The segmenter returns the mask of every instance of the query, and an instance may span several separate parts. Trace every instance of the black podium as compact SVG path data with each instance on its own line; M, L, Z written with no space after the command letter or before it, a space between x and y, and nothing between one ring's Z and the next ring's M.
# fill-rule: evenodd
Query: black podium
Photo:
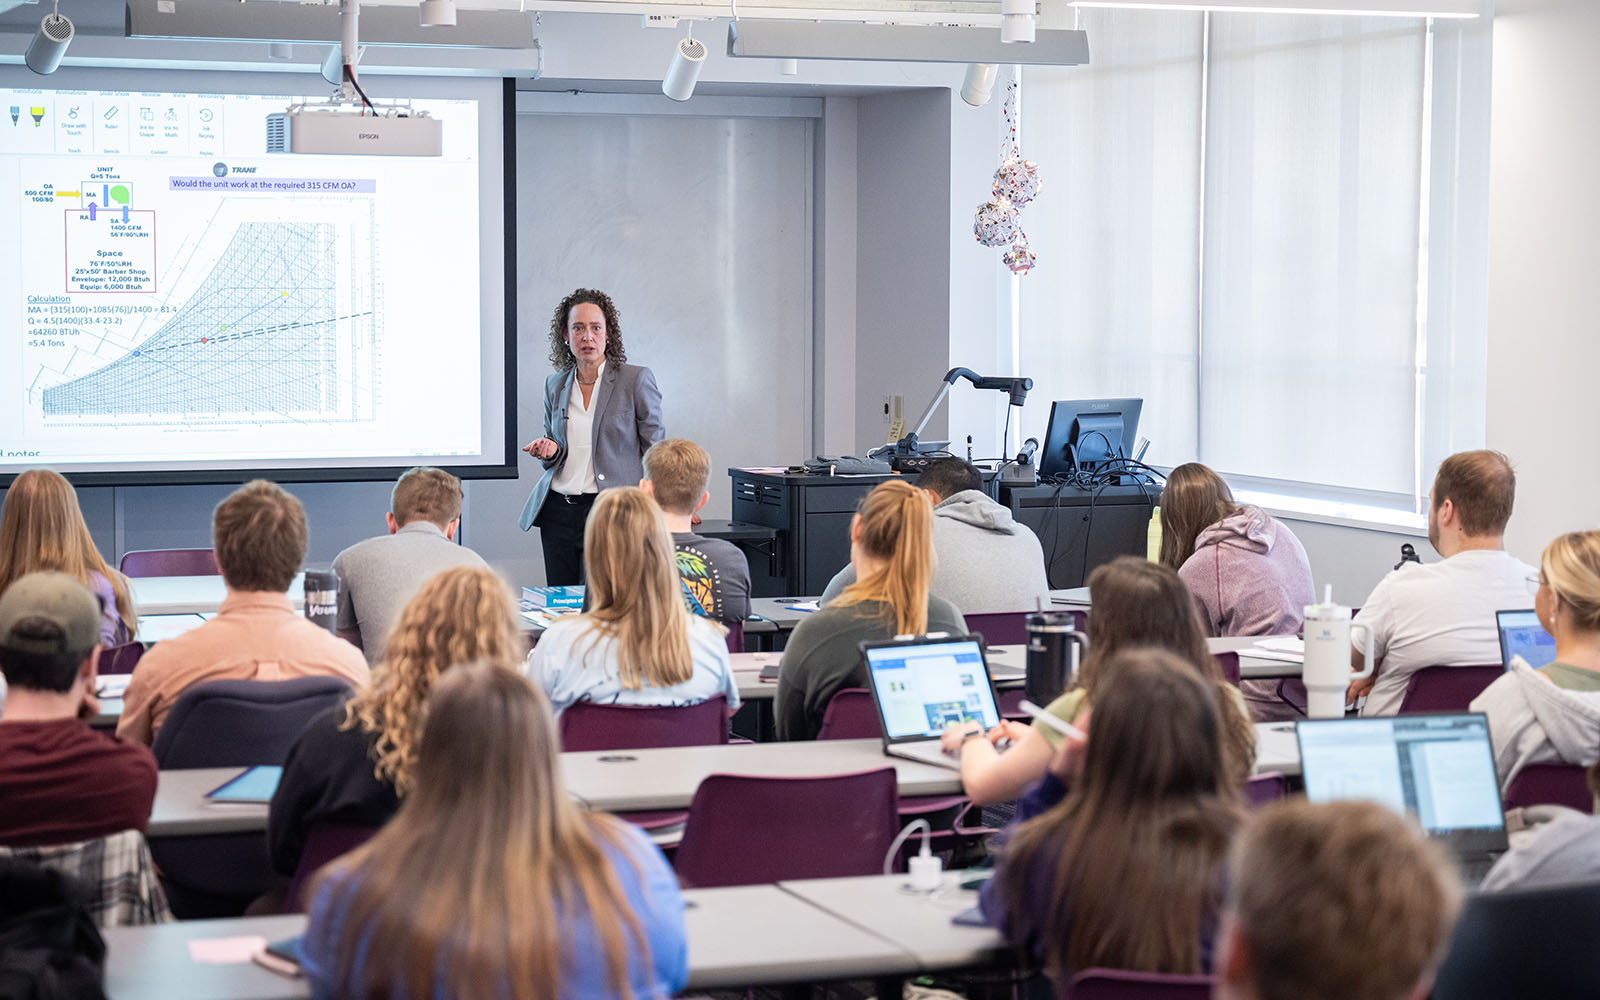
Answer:
M849 525L858 501L879 483L894 476L823 476L801 473L754 472L738 468L728 470L732 481L732 522L774 528L777 537L769 544L742 544L750 563L753 597L820 595L834 574L849 561ZM1015 517L1038 535L1044 550L1050 584L1055 590L1080 586L1091 569L1122 554L1144 555L1151 508L1160 499L1158 486L1109 485L1095 490L1050 486L999 488L999 502L1010 507Z

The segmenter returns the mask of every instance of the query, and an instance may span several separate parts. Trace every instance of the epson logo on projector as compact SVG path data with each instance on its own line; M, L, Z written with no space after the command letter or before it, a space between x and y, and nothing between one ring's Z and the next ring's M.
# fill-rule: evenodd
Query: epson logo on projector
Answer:
M381 138L378 133L362 132L357 135L358 140L376 140Z

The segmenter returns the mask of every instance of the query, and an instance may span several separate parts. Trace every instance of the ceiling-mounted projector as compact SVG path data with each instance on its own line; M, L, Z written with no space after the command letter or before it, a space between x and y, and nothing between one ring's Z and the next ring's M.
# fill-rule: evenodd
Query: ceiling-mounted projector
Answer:
M363 114L353 106L332 103L325 105L294 105L286 111L268 115L266 150L270 153L357 155L442 156L442 122L421 111L415 111L406 106L379 106Z

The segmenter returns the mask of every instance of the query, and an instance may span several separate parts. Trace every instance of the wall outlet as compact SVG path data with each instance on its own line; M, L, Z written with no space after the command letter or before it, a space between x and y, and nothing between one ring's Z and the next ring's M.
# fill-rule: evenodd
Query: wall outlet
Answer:
M641 15L642 26L646 28L676 28L680 22L680 18L676 16L648 13Z
M889 424L888 443L897 442L906 432L903 395L886 395L884 405L885 419Z

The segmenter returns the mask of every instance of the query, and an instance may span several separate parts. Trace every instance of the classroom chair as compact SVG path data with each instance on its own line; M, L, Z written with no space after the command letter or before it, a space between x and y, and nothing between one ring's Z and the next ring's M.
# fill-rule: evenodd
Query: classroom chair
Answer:
M986 645L1003 645L1022 644L1028 641L1026 626L1027 611L1012 612L967 614L963 615L969 633L981 634Z
M291 747L309 721L320 712L345 700L351 687L341 678L316 676L277 681L221 680L194 686L180 696L156 736L152 749L160 768L169 769L283 764Z
M879 874L898 830L896 770L888 766L864 772L818 777L769 777L720 774L708 776L696 790L674 862L680 881L688 887L764 884L781 880Z
M1208 975L1183 975L1135 972L1102 968L1091 968L1078 973L1071 978L1062 994L1062 1000L1210 1000L1214 979Z
M119 572L128 577L189 576L211 576L220 575L220 570L216 562L213 548L165 549L131 551L124 554L119 564Z
M1241 672L1240 657L1238 651L1225 651L1214 654L1223 678L1230 684L1237 687L1241 679Z
M60 845L21 847L0 847L0 860L14 860L59 871L84 886L89 911L98 927L103 928L161 923L173 920L146 839L138 830L130 829L100 838Z
M871 692L861 688L845 688L835 693L828 706L817 738L821 740L866 738L881 739L882 729ZM964 795L948 796L919 796L900 799L898 813L902 824L916 818L926 818L933 828L933 836L942 841L959 834L983 835L997 831L982 828L960 829L959 825L967 810L968 800Z
M727 620L720 623L726 628L725 641L729 653L741 653L745 651L744 636L744 624L742 620Z
M131 674L142 655L145 648L142 642L137 640L103 649L97 664L97 674L102 675L126 675Z
M325 865L364 844L374 836L380 827L322 822L316 824L309 830L299 863L285 894L283 913L305 913L310 900L308 891L312 877Z
M1539 762L1526 765L1516 773L1507 787L1504 799L1504 808L1509 809L1538 804L1553 804L1565 806L1586 813L1593 813L1594 799L1588 787L1585 767L1581 765L1552 762Z
M1501 664L1478 666L1436 666L1419 669L1409 679L1398 713L1455 712L1466 711L1473 700L1498 677L1506 672Z
M1289 790L1289 783L1286 776L1278 772L1264 772L1253 776L1247 780L1244 790L1244 798L1248 807L1257 808L1277 800L1287 797Z
M685 706L639 706L598 704L582 701L573 704L560 714L559 724L562 751L591 751L722 744L729 743L727 697L718 695L697 704Z
M1595 960L1592 943L1600 938L1600 881L1479 895L1467 898L1432 993L1433 1000L1504 1000L1511 997L1551 1000L1589 1000L1600 995L1600 963Z

